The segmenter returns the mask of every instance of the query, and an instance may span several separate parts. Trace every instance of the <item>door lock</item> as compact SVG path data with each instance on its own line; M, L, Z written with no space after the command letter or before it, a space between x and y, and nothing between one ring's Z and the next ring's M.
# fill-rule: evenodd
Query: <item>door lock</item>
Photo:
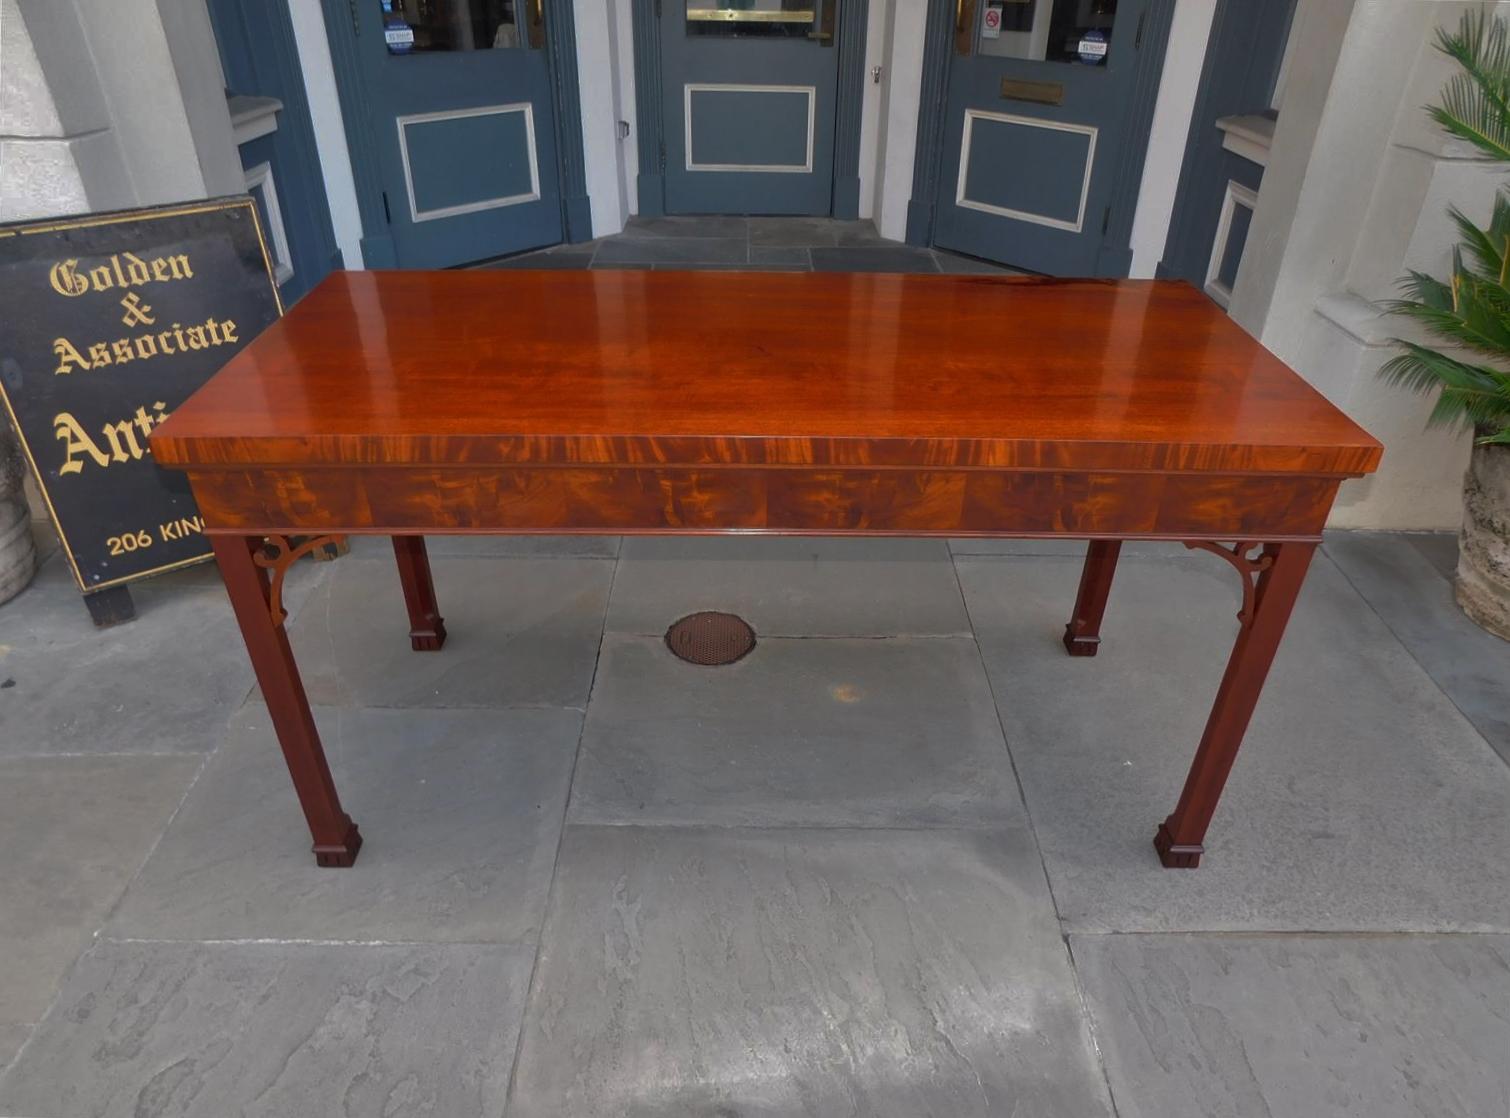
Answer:
M880 84L883 72L883 68L879 65L875 65L870 69L873 84Z

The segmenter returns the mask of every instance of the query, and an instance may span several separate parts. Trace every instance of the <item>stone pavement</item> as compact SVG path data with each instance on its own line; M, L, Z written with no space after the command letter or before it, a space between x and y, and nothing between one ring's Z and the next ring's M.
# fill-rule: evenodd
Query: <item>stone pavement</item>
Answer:
M762 539L434 539L433 574L452 637L440 654L410 653L397 575L384 540L360 540L335 564L300 563L291 581L292 630L338 782L368 841L353 870L319 870L213 569L195 567L140 586L137 622L95 633L57 555L0 618L0 1114L14 1118L151 1115L578 1115L1469 1116L1504 1114L1510 1093L1509 647L1465 623L1450 602L1451 537L1336 534L1318 556L1198 872L1160 870L1149 840L1173 801L1233 633L1239 588L1225 563L1169 544L1127 548L1097 659L1070 659L1057 643L1079 575L1079 545L981 541ZM697 668L672 659L659 636L676 617L703 607L739 611L761 634L755 653L730 668Z
M988 262L942 250L910 246L880 238L870 221L840 221L826 218L780 217L697 216L691 217L632 218L623 233L594 241L560 246L481 265L485 267L710 269L985 273L1000 273L1012 271Z

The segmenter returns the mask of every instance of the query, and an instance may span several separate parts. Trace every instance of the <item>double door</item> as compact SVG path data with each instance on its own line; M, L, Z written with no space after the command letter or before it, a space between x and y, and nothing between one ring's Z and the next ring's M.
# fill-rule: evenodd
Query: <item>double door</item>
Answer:
M1114 171L1126 137L1130 98L1149 0L957 0L946 113L944 158L933 238L942 247L1035 271L1061 275L1096 275L1108 220Z
M827 215L831 212L837 75L835 24L839 0L664 0L659 4L663 86L665 212L670 213Z
M350 0L363 86L349 97L344 111L365 113L373 122L386 218L398 267L432 268L466 263L559 242L562 238L555 127L546 58L544 0Z

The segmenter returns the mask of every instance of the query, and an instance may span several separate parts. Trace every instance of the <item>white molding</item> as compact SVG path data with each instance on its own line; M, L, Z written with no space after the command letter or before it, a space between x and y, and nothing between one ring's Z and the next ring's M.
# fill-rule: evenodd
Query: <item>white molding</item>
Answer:
M626 117L622 92L621 58L632 58L632 39L622 55L619 41L621 16L627 18L627 4L617 4L612 0L569 0L574 10L575 48L579 75L596 76L579 82L581 136L587 197L589 201L593 237L598 238L622 232L629 211L627 181L623 168L625 155L636 147L634 141L618 137L618 121L632 122L632 111Z
M1017 220L1078 233L1082 231L1095 158L1099 129L1094 126L1044 120L1034 117L972 109L965 109L959 170L955 198L956 205ZM975 118L1086 135L1089 139L1085 157L1083 178L1076 219L1072 222L1039 214L1000 206L967 198L965 193L972 148L972 129Z
M685 83L684 88L684 140L685 170L701 172L802 173L812 173L814 164L816 87L811 85L766 85L703 83ZM692 96L693 92L799 93L807 95L806 155L804 164L715 164L694 162L692 148Z
M281 213L276 184L270 162L263 162L245 170L245 184L248 194L261 188L263 205L266 211L275 282L280 286L294 275L286 230Z
M365 265L362 249L363 232L340 102L321 5L295 1L287 5L294 32L319 161L319 166L337 245L346 269L360 269Z
M1209 296L1224 308L1228 308L1232 294L1231 288L1219 281L1219 274L1226 251L1236 207L1241 204L1251 212L1257 208L1257 192L1230 179L1227 183L1218 223L1214 236L1203 288Z
M1260 166L1266 166L1272 145L1275 125L1274 118L1260 114L1246 114L1219 118L1214 124L1223 134L1223 149Z
M1215 0L1176 0L1146 151L1141 157L1142 168L1131 237L1133 255L1129 278L1153 278L1164 254L1196 100L1216 7Z
M277 115L283 108L282 102L276 98L234 94L227 95L227 106L233 129L233 140L238 147L276 131L278 127Z
M409 205L410 220L415 223L466 214L538 200L541 196L533 108L529 101L457 110L449 110L397 116L396 120L402 165ZM531 188L527 193L490 198L458 205L422 211L418 211L406 135L408 125L492 115L501 115L514 112L522 113L525 121Z

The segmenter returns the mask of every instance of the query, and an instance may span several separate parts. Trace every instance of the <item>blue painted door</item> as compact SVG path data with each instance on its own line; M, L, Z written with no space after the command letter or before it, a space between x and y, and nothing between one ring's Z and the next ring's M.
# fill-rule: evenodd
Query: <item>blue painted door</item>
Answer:
M665 134L664 157L665 208L667 213L777 214L827 215L832 207L837 66L834 34L837 0L661 0L660 9Z
M561 241L562 229L550 81L545 60L542 0L352 0L368 110L374 123L386 210L398 266L429 268L462 264Z
M1125 136L1141 26L1149 0L960 0L949 76L944 157L935 222L936 245L1029 270L1059 275L1095 275L1110 212L1113 174Z
M292 305L332 269L343 264L334 236L295 39L286 4L257 0L209 0L208 9L220 57L247 190L258 206L284 305Z

